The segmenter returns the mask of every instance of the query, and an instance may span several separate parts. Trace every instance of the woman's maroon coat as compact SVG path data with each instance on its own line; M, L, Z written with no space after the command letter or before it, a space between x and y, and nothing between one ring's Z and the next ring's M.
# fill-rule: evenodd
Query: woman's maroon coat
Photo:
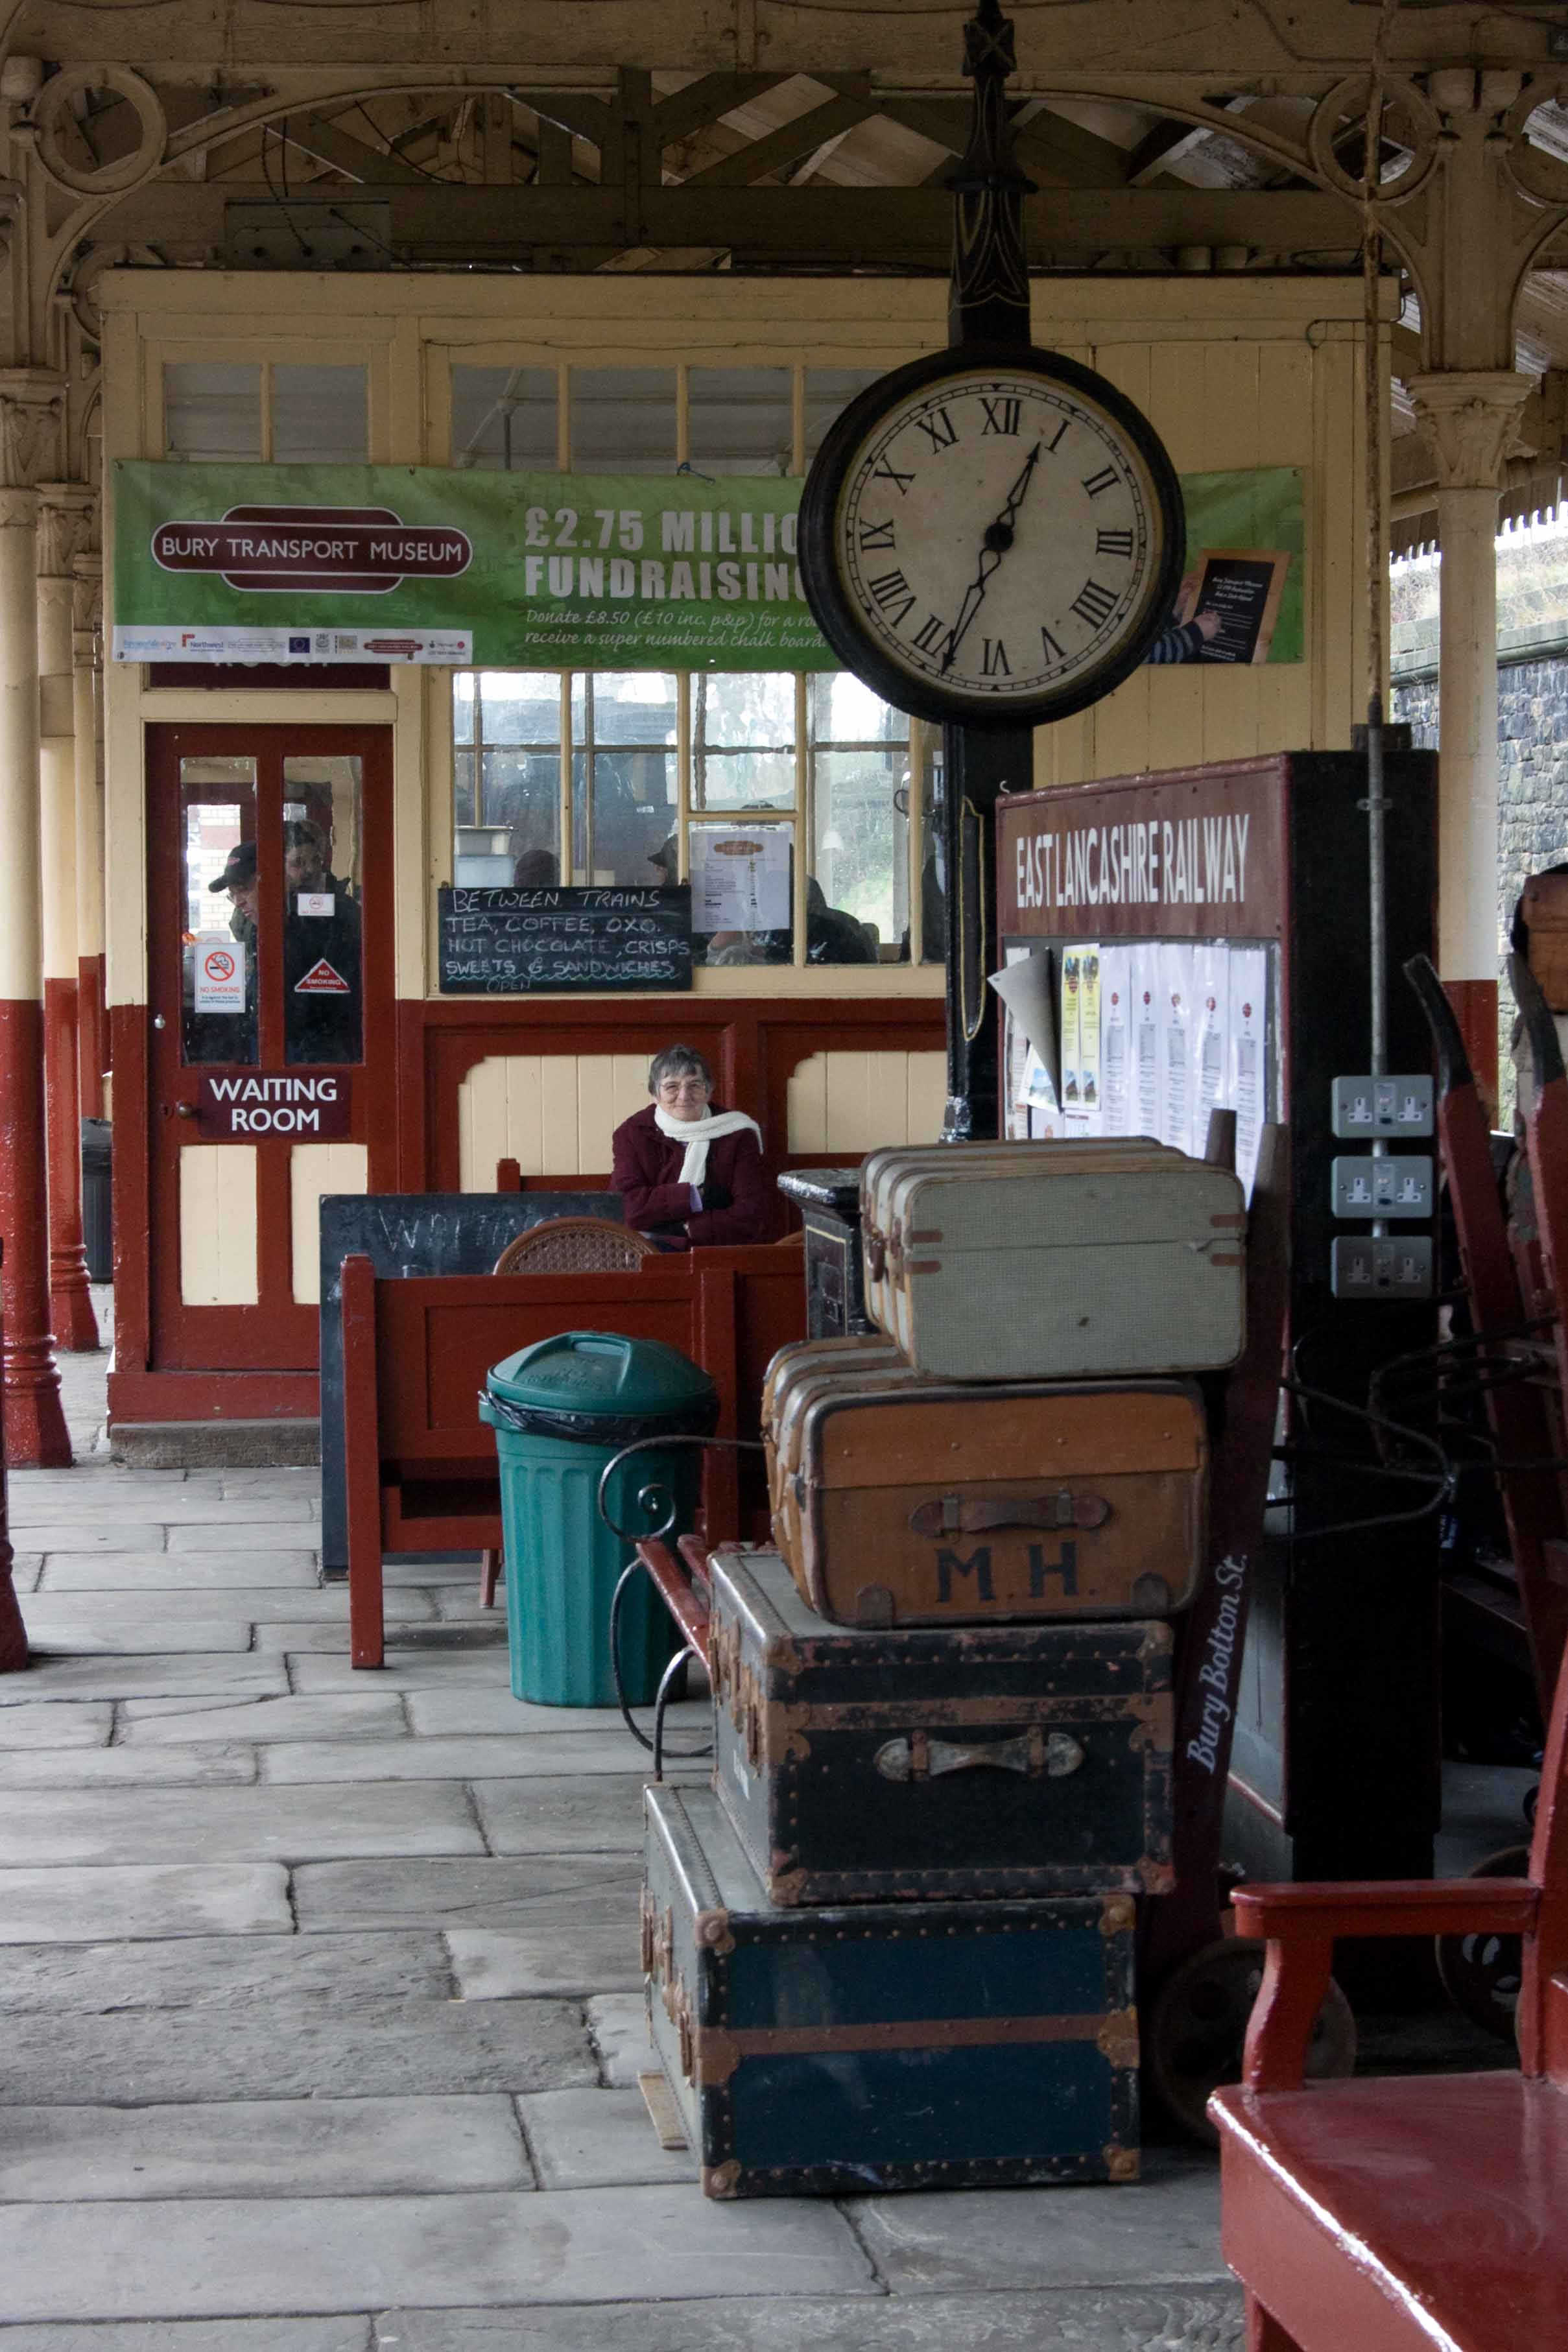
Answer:
M778 1195L753 1133L747 1129L716 1139L710 1145L705 1181L724 1185L732 1196L729 1208L692 1213L689 1188L679 1181L685 1146L663 1135L657 1126L653 1104L625 1120L614 1134L612 1187L623 1196L626 1222L637 1229L679 1227L694 1244L736 1244L772 1241L778 1229ZM713 1102L709 1108L716 1113L724 1107Z

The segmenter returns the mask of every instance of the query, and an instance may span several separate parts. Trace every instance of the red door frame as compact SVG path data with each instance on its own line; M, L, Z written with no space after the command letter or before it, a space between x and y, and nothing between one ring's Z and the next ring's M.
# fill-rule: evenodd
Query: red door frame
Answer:
M257 726L197 722L148 727L146 746L149 941L148 1136L149 1370L159 1371L312 1371L318 1360L318 1310L293 1301L289 1140L257 1138L258 1301L255 1306L185 1306L181 1296L178 1159L181 1146L195 1139L185 1111L195 1111L200 1080L214 1066L185 1066L182 1060L181 944L185 920L180 762L190 757L254 757L257 764L257 843L264 901L281 899L283 762L289 756L356 756L361 759L360 887L363 913L363 1062L353 1068L351 1140L368 1145L371 1189L384 1189L395 1181L392 827L394 765L392 729L283 722ZM276 955L266 985L278 998L270 1012L263 995L262 1029L280 1033L281 980Z

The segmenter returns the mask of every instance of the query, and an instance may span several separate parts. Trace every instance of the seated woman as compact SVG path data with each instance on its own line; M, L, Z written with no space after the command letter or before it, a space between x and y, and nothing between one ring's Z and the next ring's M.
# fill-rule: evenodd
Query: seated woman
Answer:
M712 1073L700 1053L677 1044L656 1055L647 1076L652 1105L624 1121L614 1134L612 1187L622 1195L626 1223L671 1248L769 1242L777 1231L779 1204L763 1158L761 1129L750 1117L712 1105Z

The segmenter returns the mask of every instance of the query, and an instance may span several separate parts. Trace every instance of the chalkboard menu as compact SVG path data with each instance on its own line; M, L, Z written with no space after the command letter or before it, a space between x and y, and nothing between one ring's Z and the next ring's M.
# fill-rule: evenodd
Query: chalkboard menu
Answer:
M443 992L488 993L588 990L686 990L691 986L690 896L689 887L524 887L447 886L439 893L439 987Z

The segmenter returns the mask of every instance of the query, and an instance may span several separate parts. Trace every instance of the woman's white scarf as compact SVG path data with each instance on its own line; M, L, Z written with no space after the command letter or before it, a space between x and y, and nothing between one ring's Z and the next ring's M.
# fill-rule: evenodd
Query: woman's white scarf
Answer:
M655 1120L660 1134L685 1145L685 1154L677 1181L700 1187L705 1180L710 1143L747 1129L756 1136L760 1149L763 1141L761 1129L753 1119L740 1111L707 1112L698 1120L679 1120L660 1105L655 1104Z

